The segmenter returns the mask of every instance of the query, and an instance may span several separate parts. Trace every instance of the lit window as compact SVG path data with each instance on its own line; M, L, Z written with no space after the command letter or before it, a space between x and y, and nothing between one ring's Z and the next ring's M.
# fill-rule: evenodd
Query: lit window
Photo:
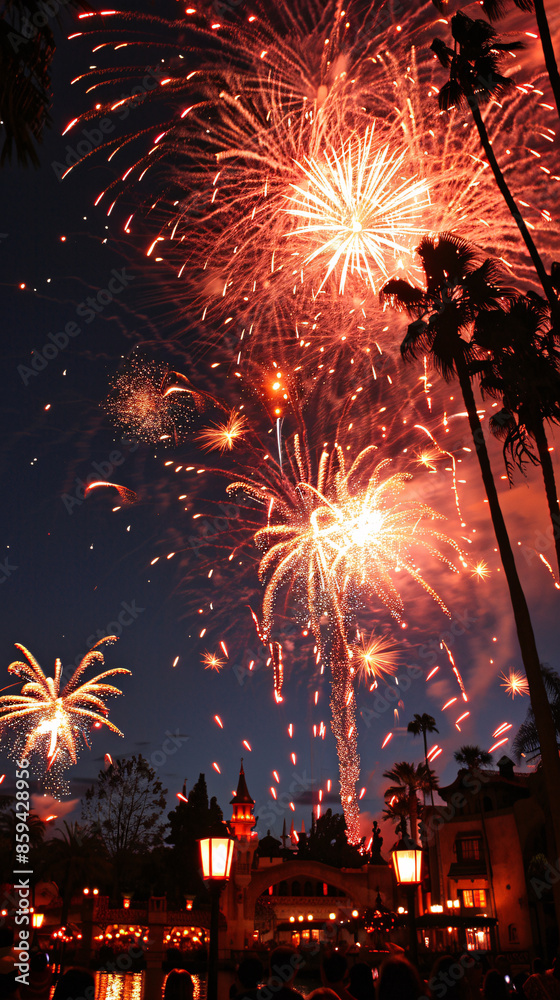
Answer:
M472 890L463 890L463 905L467 908L482 908L486 907L486 891L483 889L476 889Z
M477 838L473 838L471 839L461 839L457 840L456 845L457 853L459 862L464 862L477 861L481 859L481 841Z

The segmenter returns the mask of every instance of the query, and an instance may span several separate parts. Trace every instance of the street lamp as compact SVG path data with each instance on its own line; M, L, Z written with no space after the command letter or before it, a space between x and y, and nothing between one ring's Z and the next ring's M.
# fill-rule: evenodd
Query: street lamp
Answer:
M407 837L407 840L401 839L393 850L391 855L397 883L406 887L408 902L408 921L410 940L410 953L413 964L417 965L418 961L417 935L415 918L416 890L422 879L422 848Z
M219 923L219 899L222 888L229 878L231 869L234 841L228 835L221 835L200 840L201 858L204 878L208 883L211 896L211 912L207 992L207 1000L217 1000L218 994L218 945Z

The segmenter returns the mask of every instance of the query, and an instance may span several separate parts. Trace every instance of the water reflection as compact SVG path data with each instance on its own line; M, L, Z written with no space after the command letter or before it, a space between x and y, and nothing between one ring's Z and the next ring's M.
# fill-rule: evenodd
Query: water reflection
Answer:
M131 973L116 973L96 972L95 977L95 994L96 1000L144 1000L145 972ZM194 986L194 1000L206 1000L206 980L197 974L193 974L192 978ZM162 996L165 978L162 976Z

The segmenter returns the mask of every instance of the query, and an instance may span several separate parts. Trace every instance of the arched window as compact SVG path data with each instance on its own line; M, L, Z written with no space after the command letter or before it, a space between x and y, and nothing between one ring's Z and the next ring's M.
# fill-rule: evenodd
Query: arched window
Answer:
M288 894L288 884L285 880L279 884L278 891L278 895L283 896L287 896Z
M303 894L305 896L314 896L314 890L313 885L311 881L307 881L304 883Z
M292 882L291 891L291 895L294 896L300 896L301 894L301 887L300 882L296 880Z
M483 811L488 812L493 811L494 806L491 798L487 794L483 799Z
M515 924L512 923L508 925L508 939L510 943L518 943L518 938L517 929Z

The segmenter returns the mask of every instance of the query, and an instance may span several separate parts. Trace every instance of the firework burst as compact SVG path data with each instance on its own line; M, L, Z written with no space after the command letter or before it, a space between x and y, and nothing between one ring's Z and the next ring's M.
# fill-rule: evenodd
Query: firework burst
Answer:
M109 156L129 154L124 171L105 191L111 212L120 195L135 186L150 213L153 236L146 251L181 277L186 307L198 303L219 337L235 317L241 349L259 347L261 358L278 332L266 320L271 301L281 302L293 332L310 323L318 295L324 314L342 293L350 313L367 297L365 312L378 317L363 344L378 336L383 323L372 291L392 274L417 278L412 252L421 235L446 230L460 232L522 269L526 266L515 250L516 226L496 196L492 178L481 154L475 129L464 130L460 114L441 115L435 99L440 84L434 59L413 42L432 21L424 5L400 24L390 2L341 5L333 0L320 4L296 2L288 9L276 0L256 0L253 13L229 25L214 20L210 25L193 8L182 22L139 16L134 28L147 31L162 55L161 78L149 101L163 101L161 124L108 141ZM506 175L515 175L515 189L526 197L529 224L550 242L554 232L543 198L549 170L544 164L548 137L539 85L528 84L484 112ZM69 125L68 132L90 117L111 113L124 102L111 97L112 90L132 78L130 24L124 23L117 47L127 53L126 71L93 69L84 75L96 97L95 109ZM177 31L196 54L194 65L177 57ZM125 232L134 232L134 215L126 220ZM330 333L336 342L341 323L332 324ZM169 118L169 97L177 111Z
M236 443L242 440L247 431L247 418L242 414L232 411L225 423L214 424L213 426L202 431L197 435L197 439L206 450L217 450L221 453L233 449Z
M131 357L113 380L112 389L106 404L107 410L114 423L122 428L125 432L142 441L152 443L177 444L189 427L193 418L196 401L192 393L185 390L172 392L168 384L169 370L168 366L153 362L143 361L136 357Z
M400 651L391 635L372 634L368 636L360 634L358 641L350 647L352 662L351 671L360 680L369 685L371 690L377 687L378 679L392 675L396 672Z
M13 730L16 735L11 748L11 755L18 760L30 757L35 760L39 772L44 775L44 789L60 794L67 791L63 776L65 769L76 763L80 740L89 748L88 738L92 728L105 726L118 735L124 735L108 718L108 710L103 700L109 696L122 694L119 688L105 682L107 678L117 674L130 674L129 669L113 668L80 685L80 678L90 665L104 663L104 654L97 648L103 643L116 641L116 636L108 636L98 642L83 658L67 683L61 690L62 666L60 659L56 659L54 677L46 677L38 662L24 646L16 644L28 662L15 661L9 665L8 671L24 681L20 694L0 696L0 733L4 735Z
M410 476L402 472L383 478L388 462L378 462L373 446L363 449L348 468L341 446L321 453L315 477L306 441L296 434L287 452L288 472L273 467L263 473L262 478L246 476L228 485L228 493L242 491L266 512L266 525L254 531L254 541L262 553L258 574L265 587L259 633L263 642L269 642L273 625L274 611L281 592L296 599L296 612L309 621L318 646L317 661L324 660L330 665L332 726L340 762L341 797L350 841L357 843L359 810L356 789L360 769L359 762L352 652L349 642L349 630L356 625L357 606L367 597L379 600L399 620L404 606L394 578L398 571L411 577L447 612L444 602L419 572L414 553L422 550L456 570L454 564L439 549L446 544L460 554L459 546L431 524L440 517L426 504L401 498Z
M503 687L513 700L517 694L523 696L529 694L529 688L527 680L524 674L519 671L510 670L509 674L501 673L500 676L502 679L501 687Z

